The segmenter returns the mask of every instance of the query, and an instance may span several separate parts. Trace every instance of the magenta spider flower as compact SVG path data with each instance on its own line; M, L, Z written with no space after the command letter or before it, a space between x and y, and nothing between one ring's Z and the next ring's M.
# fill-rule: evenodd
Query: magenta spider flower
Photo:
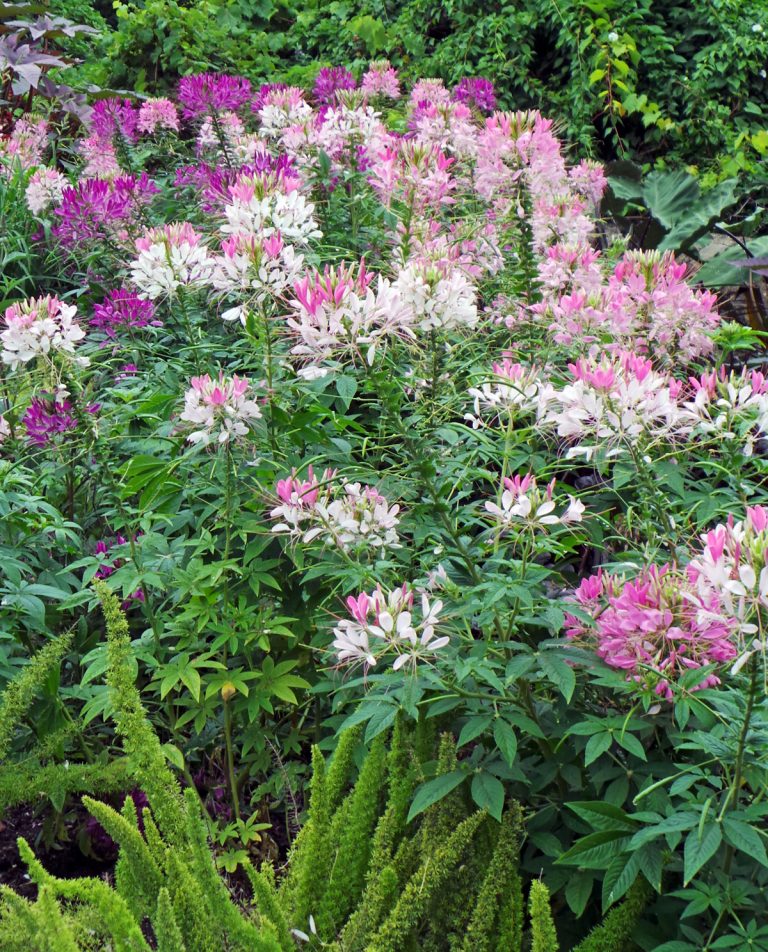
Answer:
M122 328L142 328L152 324L160 324L153 320L155 310L152 301L143 299L136 293L128 289L114 289L108 293L107 297L101 303L94 306L94 313L90 323L93 328L103 331L110 337L115 337L117 332Z
M250 81L246 77L207 73L181 77L178 90L178 99L183 108L183 117L190 119L225 110L236 110L252 97L252 89Z
M317 101L324 104L332 104L337 100L337 91L355 89L357 84L354 77L350 71L343 67L324 67L319 71L314 84L314 96Z
M33 398L25 413L22 422L26 430L28 441L33 445L40 447L45 447L58 436L76 429L78 420L71 414L72 404L67 400L57 401L51 394Z
M111 97L96 101L94 105L90 123L92 132L100 138L110 140L117 134L133 142L138 138L139 112L130 100Z
M463 77L453 90L452 97L455 101L462 102L483 112L494 112L497 102L493 84L490 80L482 77Z

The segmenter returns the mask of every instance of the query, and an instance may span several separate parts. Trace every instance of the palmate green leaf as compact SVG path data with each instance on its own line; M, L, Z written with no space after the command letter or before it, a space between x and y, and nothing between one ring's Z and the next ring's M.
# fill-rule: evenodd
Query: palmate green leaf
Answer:
M485 810L497 821L501 822L504 800L504 786L497 778L484 771L474 774L471 785L471 792L473 800L478 807Z
M407 823L445 797L464 781L467 775L464 771L455 770L434 778L420 785L417 789L407 817Z
M686 839L684 850L684 886L688 884L705 864L710 859L715 855L722 842L722 832L720 824L714 821L705 822L702 830L693 829Z

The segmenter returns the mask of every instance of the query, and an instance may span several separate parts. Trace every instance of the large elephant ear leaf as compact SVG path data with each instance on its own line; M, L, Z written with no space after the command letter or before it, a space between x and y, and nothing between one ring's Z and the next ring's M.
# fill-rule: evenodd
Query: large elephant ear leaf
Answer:
M643 188L643 202L652 214L667 230L671 230L681 222L700 198L700 188L696 179L687 172L679 170L670 172L654 171L647 176Z

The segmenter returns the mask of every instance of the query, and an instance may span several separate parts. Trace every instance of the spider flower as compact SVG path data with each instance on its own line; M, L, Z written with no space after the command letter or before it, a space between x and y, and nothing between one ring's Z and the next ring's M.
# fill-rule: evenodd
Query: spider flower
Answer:
M0 334L2 346L2 361L13 370L39 357L50 359L57 354L73 360L80 366L88 366L88 358L76 355L76 347L86 334L75 320L77 309L75 305L66 304L54 296L49 296L29 299L9 306L5 312L5 328Z
M733 660L737 653L734 638L737 621L725 611L719 597L712 591L701 593L684 573L669 565L645 567L637 577L629 581L601 572L584 581L574 595L574 601L592 620L587 625L572 616L568 616L568 635L590 645L609 666L628 672L626 678L652 690L657 696L673 699L673 686L686 672L712 665L721 665ZM720 684L720 677L712 671L688 687L694 691Z
M243 77L209 73L203 73L183 77L179 80L178 100L181 105L184 118L188 119L226 110L236 110L251 98L252 92L250 81Z
M25 196L27 204L31 212L37 216L48 210L51 206L60 203L63 195L64 188L68 186L67 178L56 169L41 167L33 172L26 187Z
M192 377L185 398L184 408L179 417L190 431L187 437L188 442L205 446L212 444L225 445L247 434L250 425L262 415L257 403L249 396L249 380L236 375L229 378L220 373L218 378L212 378L208 375Z
M319 484L310 465L306 481L299 480L294 471L289 478L278 481L277 494L280 504L271 511L271 518L280 520L271 531L280 534L287 534L305 544L315 541L338 548L346 552L353 551L359 555L366 550L380 550L399 547L397 533L399 506L389 506L388 501L375 487L335 480L335 472L327 468Z
M401 94L398 77L397 70L393 68L388 60L372 61L367 71L364 75L361 82L361 89L366 96L394 99L399 99Z
M61 435L77 429L77 419L71 414L72 404L67 400L58 400L49 394L33 398L22 419L22 423L25 428L28 441L35 446L44 447Z
M152 300L173 296L182 287L199 287L208 284L213 270L213 262L206 247L201 241L201 237L187 221L149 230L135 243L138 256L131 264L131 279L142 297Z
M688 428L679 406L682 383L654 370L650 360L624 350L617 355L604 355L568 365L573 380L559 391L550 386L542 391L539 425L544 428L554 427L559 435L572 443L567 454L568 458L583 456L589 460L601 449L610 458L637 444L671 439Z
M555 484L555 479L550 482L543 493L539 489L535 478L531 472L523 477L517 476L504 478L501 485L499 503L486 501L485 509L494 519L502 531L521 529L539 530L549 526L566 525L582 521L582 516L585 509L584 504L570 495L568 507L558 514L556 511L557 505L553 497Z
M432 660L438 652L449 644L449 636L436 633L441 624L440 614L444 604L440 601L430 602L427 594L422 594L418 611L415 606L415 597L412 589L406 584L387 593L380 585L370 594L363 592L346 600L351 617L340 620L333 630L333 647L340 665L363 663L367 667L372 667L385 658L392 663L392 668L396 671L408 664L415 668L419 661Z
M176 132L179 128L179 122L177 109L174 103L165 98L152 98L143 102L140 107L137 128L140 133L148 135L155 135L159 131L167 130Z
M129 289L114 289L108 293L107 297L101 303L94 306L94 313L90 323L93 328L103 331L109 337L114 338L121 329L137 329L160 323L153 320L155 308L152 302L141 298L137 293Z
M313 93L316 100L324 104L330 104L336 102L338 90L351 90L356 88L356 80L350 71L343 67L323 67L319 72L315 81Z

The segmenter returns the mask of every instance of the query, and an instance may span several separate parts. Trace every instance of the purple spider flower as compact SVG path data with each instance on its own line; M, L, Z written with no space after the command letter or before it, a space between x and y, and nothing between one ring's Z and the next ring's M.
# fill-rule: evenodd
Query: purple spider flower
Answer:
M92 132L100 138L110 140L118 134L133 142L138 139L138 128L139 112L129 99L120 99L115 96L97 101L94 105L90 123Z
M483 112L491 112L495 110L497 101L492 81L482 77L464 77L454 88L452 94L453 99L474 107Z
M154 313L154 305L151 301L140 298L136 292L128 289L114 289L108 293L107 297L101 303L94 306L94 313L90 323L92 327L105 333L113 339L121 328L142 328L149 325L160 326L160 321L153 321Z
M178 90L178 99L183 108L183 116L188 119L206 115L212 111L236 110L252 97L252 89L250 81L246 77L207 73L181 77Z
M25 427L28 439L31 444L41 447L47 446L57 435L71 431L77 428L77 420L70 412L73 406L68 400L56 401L54 397L49 395L43 395L32 400L23 417L22 422Z
M316 78L314 88L314 96L320 103L329 104L336 102L338 91L355 89L357 84L353 74L344 67L324 67L319 72Z

